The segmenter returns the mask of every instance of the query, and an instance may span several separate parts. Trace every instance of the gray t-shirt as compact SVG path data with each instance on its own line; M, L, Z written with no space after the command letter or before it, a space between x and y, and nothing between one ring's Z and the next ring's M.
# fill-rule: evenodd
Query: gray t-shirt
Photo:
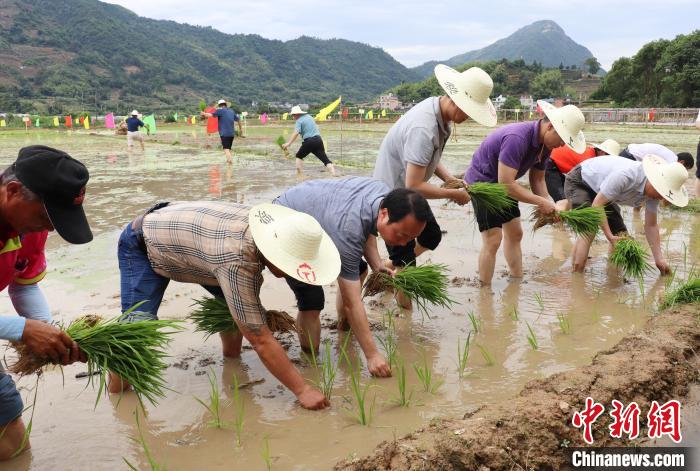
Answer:
M376 222L381 202L391 190L382 182L371 178L361 177L351 177L340 179L326 179L310 180L291 188L275 199L275 203L313 216L334 242L340 254L341 262L340 277L352 281L360 279L359 267L363 256L365 244L370 234L377 236Z
M678 162L678 156L668 148L660 144L648 143L641 144L628 144L627 151L638 161L643 161L643 159L646 155L651 154L659 156L669 163L674 163Z
M603 156L586 160L581 163L581 171L582 179L597 193L601 193L612 202L635 207L641 205L645 198L644 190L647 179L643 169L643 163L616 156ZM646 198L646 210L657 213L659 201L651 198Z
M392 189L405 188L405 183L407 164L411 163L426 168L425 182L430 179L439 163L446 143L451 133L449 125L443 122L439 104L439 97L430 97L415 105L392 126L381 144L376 162L373 177L383 181Z

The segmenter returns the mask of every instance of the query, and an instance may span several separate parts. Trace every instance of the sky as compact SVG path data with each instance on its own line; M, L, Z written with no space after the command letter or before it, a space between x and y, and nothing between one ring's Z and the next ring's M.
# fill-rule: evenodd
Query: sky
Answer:
M430 60L443 60L490 44L537 20L549 19L557 22L572 39L592 51L607 71L618 57L634 55L646 42L662 38L671 39L679 34L686 34L700 27L700 5L697 0L528 0L494 0L487 2L444 0L431 2L411 0L340 1L334 0L281 0L277 1L255 0L108 0L145 17L211 27L230 34L257 34L269 39L291 40L303 35L325 39L338 38L358 41L382 48L408 68Z

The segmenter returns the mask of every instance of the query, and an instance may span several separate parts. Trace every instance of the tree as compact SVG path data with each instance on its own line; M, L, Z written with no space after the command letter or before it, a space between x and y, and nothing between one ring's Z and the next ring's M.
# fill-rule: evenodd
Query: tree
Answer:
M590 74L595 74L601 69L600 64L596 57L590 57L584 61L584 63L587 67Z
M516 96L508 96L502 107L504 109L518 109L522 108L522 106L518 97Z
M561 73L559 70L554 69L550 70L547 70L535 76L531 83L531 90L535 99L555 97L560 97L563 92L563 85Z

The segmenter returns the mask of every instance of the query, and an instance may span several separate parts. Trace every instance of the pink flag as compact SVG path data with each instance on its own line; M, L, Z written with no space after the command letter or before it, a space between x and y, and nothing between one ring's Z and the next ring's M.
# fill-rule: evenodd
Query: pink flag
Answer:
M266 113L262 113L264 114L260 115L260 120L263 125L267 123L268 117Z
M105 116L105 127L109 129L113 129L115 128L114 115L110 113Z

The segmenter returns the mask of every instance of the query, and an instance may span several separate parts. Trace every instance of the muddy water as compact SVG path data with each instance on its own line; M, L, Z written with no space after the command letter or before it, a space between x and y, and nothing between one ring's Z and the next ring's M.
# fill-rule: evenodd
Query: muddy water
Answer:
M446 233L439 250L425 258L451 266L451 295L460 303L451 310L433 309L429 319L418 313L402 313L394 319L400 356L407 365L425 360L444 383L434 394L424 392L413 370L407 369L414 400L407 409L391 404L397 390L395 379L371 380L363 370L362 382L373 384L367 397L376 399L371 427L358 426L348 414L350 394L347 368L341 367L329 412L310 412L298 408L292 396L265 370L254 352L246 348L240 360L222 360L218 339L204 340L190 329L175 336L167 379L173 391L157 406L146 405L140 429L155 461L172 469L266 469L261 453L267 439L274 469L328 469L339 459L368 452L379 442L409 432L436 417L460 415L468 408L512 397L527 380L586 364L597 351L612 345L655 313L654 299L663 289L663 281L655 275L647 277L643 298L637 284L626 282L606 262L607 244L599 240L594 246L586 276L570 275L571 236L549 226L534 234L526 222L523 249L526 275L523 281L509 280L500 255L492 291L475 287L477 256L481 241L471 209L433 202L436 215ZM252 204L269 200L298 181L292 160L285 160L273 141L285 127L249 128L249 138L235 141L236 164L226 167L215 139L205 137L197 127L162 128L155 142L146 142L146 152L126 153L123 138L50 132L2 134L0 166L10 164L20 146L38 142L64 149L87 164L92 172L86 207L96 239L85 247L69 246L52 234L47 255L51 272L42 285L58 320L67 321L83 313L117 314L119 306L119 276L116 257L116 243L121 227L156 200L221 199ZM80 364L47 373L38 381L29 377L18 381L27 405L36 396L31 451L7 465L6 469L125 469L124 457L141 469L150 467L141 446L130 439L138 435L134 414L138 404L133 394L102 399L95 408L96 392L74 376L85 369ZM362 125L343 129L342 140L336 124L322 129L332 159L338 162L344 175L368 175L387 125ZM700 217L663 211L661 222L665 253L681 277L700 260ZM222 399L232 401L231 379L234 373L245 386L241 391L245 412L241 447L237 446L232 426L222 430L208 427L211 417L193 397L208 400L210 371L216 375ZM650 141L665 143L677 151L693 149L697 136L691 131L592 127L587 135L591 141L612 137L623 143ZM486 133L484 128L459 126L457 141L448 143L446 163L455 172L463 171L471 153ZM160 314L162 318L182 319L191 311L192 300L205 294L198 286L170 283ZM293 296L285 283L266 274L261 298L266 307L294 312ZM456 370L457 344L471 333L470 311L481 321L482 329L471 338L494 359L490 366L479 349L473 344L465 376L461 380ZM369 315L376 325L375 337L383 338L382 322L388 309L396 307L389 294L367 300ZM334 359L343 336L328 327L334 318L332 285L324 318L323 338L330 340ZM310 381L315 372L300 354L296 339L284 338L290 357ZM319 162L311 156L305 162L305 178L326 177ZM624 215L629 228L643 238L642 221L630 211ZM566 315L572 326L568 335L561 332L556 315ZM234 421L235 410L228 402L223 409L223 420ZM6 296L1 297L0 308L3 315L14 312ZM539 348L535 351L528 343L528 325L533 329ZM350 342L350 351L357 353L356 343Z

